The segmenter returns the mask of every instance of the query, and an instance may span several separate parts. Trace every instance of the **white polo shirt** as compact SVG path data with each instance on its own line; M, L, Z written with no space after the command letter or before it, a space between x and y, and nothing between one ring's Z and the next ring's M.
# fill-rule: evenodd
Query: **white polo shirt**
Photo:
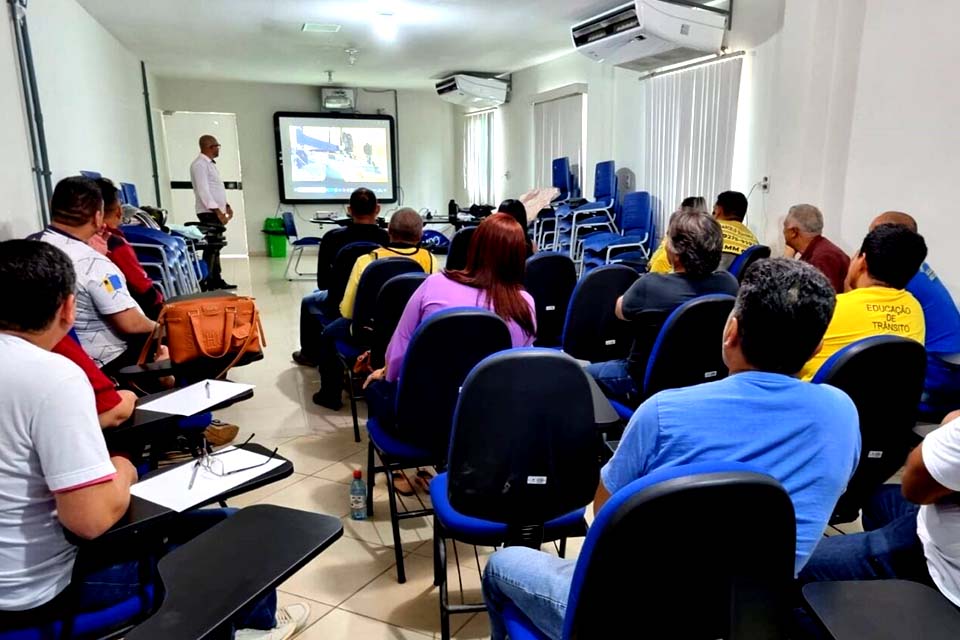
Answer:
M195 195L195 213L207 212L217 209L225 212L227 203L226 191L215 162L204 154L200 154L193 162L190 167L191 181Z
M942 593L956 605L960 607L960 498L956 494L938 503L921 506L918 516L918 536L922 542L929 572L934 582ZM960 418L932 431L922 442L922 455L924 465L934 480L943 486L956 492L960 492Z
M0 333L0 486L0 610L21 610L35 608L51 600L69 585L77 550L66 538L56 513L55 494L111 480L116 472L108 453L98 420L92 387L81 369L64 357L44 350L18 337Z
M76 321L74 326L81 344L88 355L101 367L120 356L128 348L124 337L115 330L105 317L133 308L139 308L138 303L132 297L123 274L117 265L81 240L52 227L48 227L39 238L63 250L72 261L76 273L77 289Z

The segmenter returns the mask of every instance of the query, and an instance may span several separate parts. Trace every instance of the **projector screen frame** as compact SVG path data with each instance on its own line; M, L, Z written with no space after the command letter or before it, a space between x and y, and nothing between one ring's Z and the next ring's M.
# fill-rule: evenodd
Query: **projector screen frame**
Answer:
M278 111L273 115L275 137L278 185L281 203L294 205L301 204L349 204L349 198L317 198L313 199L295 198L288 198L286 191L286 182L284 178L284 170L280 123L281 118L328 118L342 120L374 120L387 122L390 145L391 183L393 187L393 196L389 198L378 198L379 203L397 203L399 190L396 119L393 115L361 114L337 112L308 112Z

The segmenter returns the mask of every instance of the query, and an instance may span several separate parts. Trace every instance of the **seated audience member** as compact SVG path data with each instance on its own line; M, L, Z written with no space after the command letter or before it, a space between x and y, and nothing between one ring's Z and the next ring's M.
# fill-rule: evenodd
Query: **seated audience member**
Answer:
M814 551L807 565L798 576L802 583L843 580L904 579L934 586L956 606L960 607L960 503L956 500L960 485L960 411L946 416L944 425L930 433L909 455L901 484L884 484L863 508L862 519L864 532L824 538Z
M491 310L507 322L514 347L533 345L536 334L535 304L532 297L523 288L525 253L523 230L509 214L495 213L481 222L472 238L468 252L466 268L460 271L448 271L428 277L407 303L396 330L387 347L385 358L386 366L369 375L367 385L380 380L368 389L371 412L382 418L392 416L396 385L405 353L417 327L432 315L447 308L464 307L479 307Z
M316 367L320 359L318 352L320 336L325 325L334 319L324 317L323 307L326 300L333 263L338 252L347 245L356 242L373 242L385 246L389 243L388 232L377 225L377 220L380 210L375 194L367 188L359 188L351 194L347 212L351 219L351 223L344 227L332 230L324 235L318 249L317 290L302 299L300 314L300 337L301 349L292 353L292 359L298 364L305 366Z
M536 248L529 236L528 229L529 225L526 206L521 200L507 199L502 202L498 208L498 212L507 214L514 218L521 226L524 229L526 237L526 254L528 258L536 253Z
M854 342L876 335L896 335L925 343L925 321L923 309L914 297L904 289L917 272L928 251L922 237L903 226L886 224L876 227L868 233L858 253L851 261L845 284L846 292L837 295L836 311L824 337L823 348L802 368L801 377L805 380L812 379L823 363L835 353Z
M408 258L418 263L428 275L436 272L436 261L429 251L419 246L423 232L423 220L414 209L406 207L398 210L391 217L388 228L389 244L357 259L349 277L340 306L341 317L348 320L352 320L356 294L363 272L373 261L383 258Z
M860 440L857 411L850 398L834 387L804 383L795 376L819 346L835 305L834 291L824 276L813 267L798 261L780 259L760 261L748 269L722 339L723 358L732 374L726 379L696 386L664 391L645 401L632 418L612 459L603 467L593 509L597 514L610 496L634 480L659 470L693 462L734 461L753 465L774 477L786 489L795 507L797 533L795 571L801 570L820 540L839 496L843 493L859 459ZM560 638L575 562L523 547L510 547L492 554L484 573L483 588L495 640L506 637L501 613L510 600L548 637Z
M401 257L415 261L429 274L435 272L435 260L429 251L419 246L423 228L423 221L419 214L411 208L403 208L392 214L388 229L390 240L389 244L357 259L349 277L340 306L341 318L332 321L321 330L316 349L320 379L320 388L312 398L316 404L335 410L342 408L343 371L336 349L336 340L347 338L350 334L356 294L364 270L376 259Z
M906 286L906 290L914 296L923 308L925 324L926 348L930 354L945 354L960 353L960 311L948 290L930 265L925 261L917 273ZM960 376L935 357L928 357L925 386L925 402L935 406L957 406L957 399L960 394ZM871 224L871 229L881 224L899 224L917 233L917 222L906 213L892 211L881 214Z
M98 418L101 427L107 428L121 425L133 414L137 398L136 394L131 391L117 389L113 381L100 370L75 339L67 335L52 348L53 352L63 356L81 368L93 388Z
M670 273L672 270L672 266L666 254L665 242L662 240L658 247L650 259L648 266L648 271L655 273ZM712 213L708 206L705 198L701 196L691 196L686 198L682 201L678 212L700 212L709 215ZM666 235L663 236L665 241Z
M597 381L607 396L631 406L636 406L636 397L644 376L648 357L662 325L669 313L685 302L702 295L716 293L736 295L739 286L736 278L726 271L716 271L720 261L723 239L719 224L704 213L679 211L672 216L663 245L673 268L671 274L649 273L637 280L616 302L616 315L634 326L634 342L628 359L593 364L585 368Z
M817 207L807 204L799 204L791 207L784 221L783 232L786 246L795 252L798 258L814 266L826 275L837 293L843 293L845 280L849 266L850 259L841 249L822 235L823 227L823 215Z
M132 296L146 316L153 320L157 320L165 299L143 268L133 248L119 228L122 222L122 209L118 189L113 182L106 178L100 178L95 181L100 189L104 204L104 226L102 231L90 239L89 244L105 255L120 268L124 275Z
M115 263L88 245L90 238L99 233L103 225L103 200L98 184L92 180L77 176L63 179L56 185L51 202L51 224L39 235L39 239L58 247L71 258L77 277L77 321L74 328L85 351L109 375L128 365L136 363L145 340L154 331L156 323L145 316L132 296L123 273Z
M95 539L109 529L126 513L130 500L130 486L137 481L137 471L125 457L109 457L95 411L94 394L81 368L49 351L65 337L75 317L75 277L72 261L64 252L48 243L14 240L0 243L0 298L21 303L0 305L0 437L5 445L0 461L0 476L4 485L0 497L0 538L5 542L0 557L0 628L7 629L35 625L76 613L106 609L142 592L142 581L156 575L157 548L77 547L66 539L65 528L82 539ZM277 612L275 593L237 615L238 626L248 627L240 635L247 639L287 638L306 621L308 608L298 604ZM182 544L230 515L231 510L205 509L180 515L169 524L169 545Z
M751 230L743 224L748 208L748 201L744 194L734 191L727 191L718 195L713 214L721 226L724 238L723 253L721 260L721 268L728 269L736 257L743 253L747 249L759 243Z

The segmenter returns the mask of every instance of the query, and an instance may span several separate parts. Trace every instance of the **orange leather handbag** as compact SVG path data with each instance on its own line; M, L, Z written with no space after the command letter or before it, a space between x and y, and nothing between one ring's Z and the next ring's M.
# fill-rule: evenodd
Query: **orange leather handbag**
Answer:
M157 320L157 329L146 342L138 363L143 365L161 338L164 328L171 361L175 364L183 364L202 358L218 360L233 356L232 360L217 377L223 377L246 353L259 353L266 344L258 309L252 297L225 295L170 302L164 306Z

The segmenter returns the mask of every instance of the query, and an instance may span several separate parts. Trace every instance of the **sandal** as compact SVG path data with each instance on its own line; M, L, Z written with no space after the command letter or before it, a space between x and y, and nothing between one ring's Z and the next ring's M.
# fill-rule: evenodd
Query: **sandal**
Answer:
M414 479L415 484L429 494L429 485L434 476L431 472L425 469L419 468L418 469Z
M392 481L395 491L402 496L407 497L414 496L415 492L405 474L398 471L392 472Z

